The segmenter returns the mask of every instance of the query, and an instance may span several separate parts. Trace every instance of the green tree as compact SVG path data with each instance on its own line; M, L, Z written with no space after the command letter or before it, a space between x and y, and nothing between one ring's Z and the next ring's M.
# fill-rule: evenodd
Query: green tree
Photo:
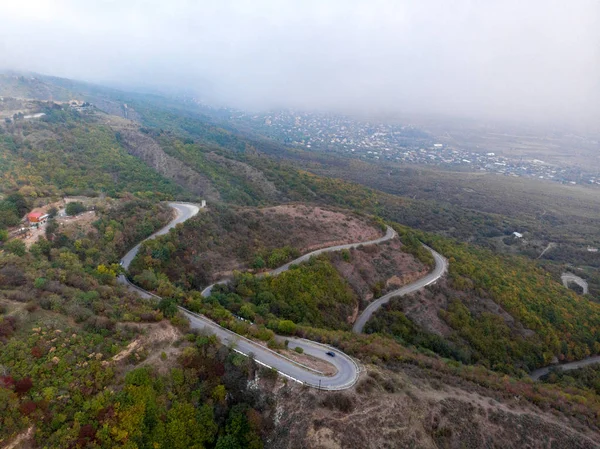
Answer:
M76 215L87 210L83 203L79 202L71 202L66 205L65 211L67 215L71 216Z
M5 243L4 248L8 251L14 254L23 257L26 253L26 246L24 242L22 240L18 239L12 239Z
M167 298L162 298L158 305L158 309L162 312L165 317L170 318L174 317L177 313L178 309L176 303L173 299Z
M293 321L289 320L280 320L278 324L278 331L284 334L289 335L293 335L296 331L296 325Z
M220 437L219 438L215 449L242 449L242 447L235 436L231 435L225 435Z

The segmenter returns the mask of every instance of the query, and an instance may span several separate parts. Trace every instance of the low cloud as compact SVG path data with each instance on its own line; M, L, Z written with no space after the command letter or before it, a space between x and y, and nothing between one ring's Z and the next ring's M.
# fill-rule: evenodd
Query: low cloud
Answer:
M545 0L489 2L462 0L413 2L393 0L264 1L120 1L32 0L25 2L3 2L0 9L0 64L12 68L92 81L195 90L208 100L250 108L295 107L370 113L425 113L595 123L600 119L600 3L594 0L557 1Z

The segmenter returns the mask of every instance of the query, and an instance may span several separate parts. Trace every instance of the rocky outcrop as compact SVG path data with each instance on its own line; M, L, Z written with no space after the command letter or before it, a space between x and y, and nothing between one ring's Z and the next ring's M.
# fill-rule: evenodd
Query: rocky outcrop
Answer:
M269 198L274 198L280 193L273 182L269 181L261 171L243 162L227 158L212 152L206 155L207 159L224 167L241 177L251 185L259 189L263 195Z
M148 165L167 178L171 179L188 190L210 201L214 201L220 198L219 192L213 187L209 179L201 174L192 169L177 159L165 153L161 148L158 143L149 136L135 129L129 128L122 128L117 131L121 143L128 153L140 159Z

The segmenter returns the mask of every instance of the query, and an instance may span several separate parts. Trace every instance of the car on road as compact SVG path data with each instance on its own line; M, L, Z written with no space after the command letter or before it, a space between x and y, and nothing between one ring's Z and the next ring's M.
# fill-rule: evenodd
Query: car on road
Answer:
M329 352L326 352L326 356L327 355L331 357L335 357L335 353L331 351L327 351Z

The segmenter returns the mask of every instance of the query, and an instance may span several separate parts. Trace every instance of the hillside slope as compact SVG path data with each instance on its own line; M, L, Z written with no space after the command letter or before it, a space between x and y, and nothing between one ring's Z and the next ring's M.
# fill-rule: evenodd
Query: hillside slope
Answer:
M600 351L600 310L597 303L568 291L532 260L453 240L449 236L482 244L509 233L524 223L538 223L527 232L540 232L559 219L555 209L540 217L510 214L510 207L545 197L538 192L494 209L482 197L475 208L466 207L460 190L451 190L453 201L441 202L434 197L454 182L444 180L422 200L395 195L414 191L412 174L398 171L389 177L360 163L350 169L339 159L323 160L227 130L173 100L82 86L66 81L14 79L11 91L41 99L96 97L111 104L121 117L107 115L94 106L78 109L61 103L14 99L0 103L10 121L0 122L0 221L9 216L12 226L35 205L45 204L62 195L112 196L122 207L97 210L98 220L84 229L58 228L27 250L17 238L0 245L0 339L5 349L0 352L0 409L0 442L35 425L37 444L58 447L85 445L171 446L179 434L211 448L235 426L237 446L308 447L388 447L537 446L596 447L600 425L600 398L593 379L563 376L534 384L526 372L551 361L579 359ZM312 394L258 371L253 362L240 358L207 336L188 333L175 305L180 303L277 349L286 343L272 338L275 331L328 343L356 357L366 368L358 385L346 395ZM367 335L351 334L349 324L362 296L377 295L402 278L405 265L418 273L428 264L419 241L425 241L450 260L449 277L435 287L391 303L374 318ZM120 254L167 219L159 199L209 200L208 210L168 235L144 246L131 274L166 298L158 304L141 303L114 284ZM236 273L231 285L218 288L206 299L197 290L233 269L264 271L317 246L368 237L384 220L399 231L402 243L319 257L271 279ZM101 365L137 341L139 328L166 326L168 316L185 336L165 350L132 350L120 364ZM594 196L583 201L572 216L579 240L591 234ZM40 337L41 332L56 333L60 349ZM46 114L32 119L11 113L18 109ZM397 223L442 233L447 237L413 230ZM146 356L151 361L149 371L138 371ZM344 180L349 177L389 193ZM33 380L29 390L19 383L28 376ZM208 429L203 441L196 429ZM93 398L72 394L79 389Z

